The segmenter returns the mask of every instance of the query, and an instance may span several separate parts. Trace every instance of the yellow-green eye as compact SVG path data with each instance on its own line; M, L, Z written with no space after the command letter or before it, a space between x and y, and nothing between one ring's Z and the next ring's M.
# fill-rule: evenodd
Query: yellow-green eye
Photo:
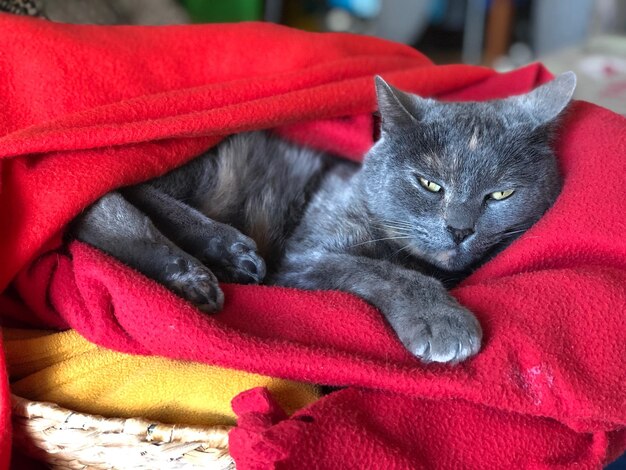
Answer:
M429 191L435 193L436 193L442 190L441 186L437 184L422 177L418 177L418 179L421 185L422 186Z
M511 189L509 190L501 191L497 191L490 194L489 196L491 199L498 200L502 200L507 198L511 196L514 192L515 191Z

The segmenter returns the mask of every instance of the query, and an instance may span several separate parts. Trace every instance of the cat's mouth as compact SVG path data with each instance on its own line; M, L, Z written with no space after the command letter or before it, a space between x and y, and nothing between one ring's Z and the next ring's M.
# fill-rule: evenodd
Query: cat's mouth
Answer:
M465 251L460 247L456 247L458 248L431 252L427 257L433 265L440 269L448 271L455 271L464 270L474 262L474 260L470 254Z
M438 267L449 270L458 268L460 251L457 247L456 249L445 250L437 252L432 253L430 257Z
M412 243L411 248L414 254L441 269L449 270L454 268L457 263L460 252L459 248L438 251L432 250L425 250L420 246Z
M453 249L451 250L445 250L434 254L433 258L438 262L442 264L442 265L446 265L450 263L459 253L458 249Z
M425 249L421 244L411 243L411 250L416 256L426 261L439 269L447 271L457 271L465 269L474 263L475 259L470 252L462 246L441 250Z

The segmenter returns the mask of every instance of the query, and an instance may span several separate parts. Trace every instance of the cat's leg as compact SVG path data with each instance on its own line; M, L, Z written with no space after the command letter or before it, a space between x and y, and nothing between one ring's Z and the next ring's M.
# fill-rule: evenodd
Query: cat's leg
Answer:
M106 195L91 206L76 220L73 231L75 237L100 249L147 276L161 283L180 296L188 300L205 312L213 312L221 309L224 298L215 275L198 260L178 247L158 230L148 217L118 193L113 192Z
M278 284L313 290L340 290L357 295L381 310L404 345L416 356L427 362L457 363L477 353L481 346L482 331L478 321L470 311L463 307L450 295L439 281L433 278L386 261L346 254L318 253L312 256L307 253L288 256L284 267L274 281Z
M230 225L214 221L190 206L176 199L150 184L144 184L124 189L123 194L131 201L149 215L162 232L178 245L210 267L221 281L241 283L258 283L262 281L266 272L265 262L257 252L257 247L254 241Z

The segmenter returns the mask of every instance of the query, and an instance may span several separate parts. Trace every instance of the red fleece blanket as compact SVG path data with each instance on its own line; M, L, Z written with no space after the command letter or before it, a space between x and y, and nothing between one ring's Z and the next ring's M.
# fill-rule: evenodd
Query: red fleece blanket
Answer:
M406 353L378 312L355 297L339 292L307 292L275 287L225 285L225 310L209 318L165 289L92 248L76 242L61 248L59 233L82 208L110 189L150 178L183 163L228 134L244 130L274 127L289 137L358 160L371 143L374 102L373 75L379 73L401 89L449 99L487 99L523 92L550 77L539 65L503 75L471 66L435 66L411 48L377 39L347 35L305 33L267 24L162 27L158 28L71 26L0 15L0 71L0 219L5 221L0 236L0 290L15 280L0 298L0 311L6 320L76 330L95 343L121 351L200 361L299 380L344 386L288 420L262 389L239 395L232 405L241 419L229 442L239 468L328 468L533 467L601 466L626 448L626 347L626 212L619 191L626 185L626 120L589 104L578 103L568 116L557 147L566 184L556 204L540 222L501 255L475 272L453 294L479 317L486 337L480 355L458 366L423 365ZM8 462L9 432L7 382L2 383L0 459Z

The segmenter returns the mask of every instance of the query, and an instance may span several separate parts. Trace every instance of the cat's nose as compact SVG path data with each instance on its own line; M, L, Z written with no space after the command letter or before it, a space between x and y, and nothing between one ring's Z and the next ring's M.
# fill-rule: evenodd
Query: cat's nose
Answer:
M463 228L461 229L449 226L448 225L447 229L451 234L456 244L460 244L466 239L474 233L474 228Z

